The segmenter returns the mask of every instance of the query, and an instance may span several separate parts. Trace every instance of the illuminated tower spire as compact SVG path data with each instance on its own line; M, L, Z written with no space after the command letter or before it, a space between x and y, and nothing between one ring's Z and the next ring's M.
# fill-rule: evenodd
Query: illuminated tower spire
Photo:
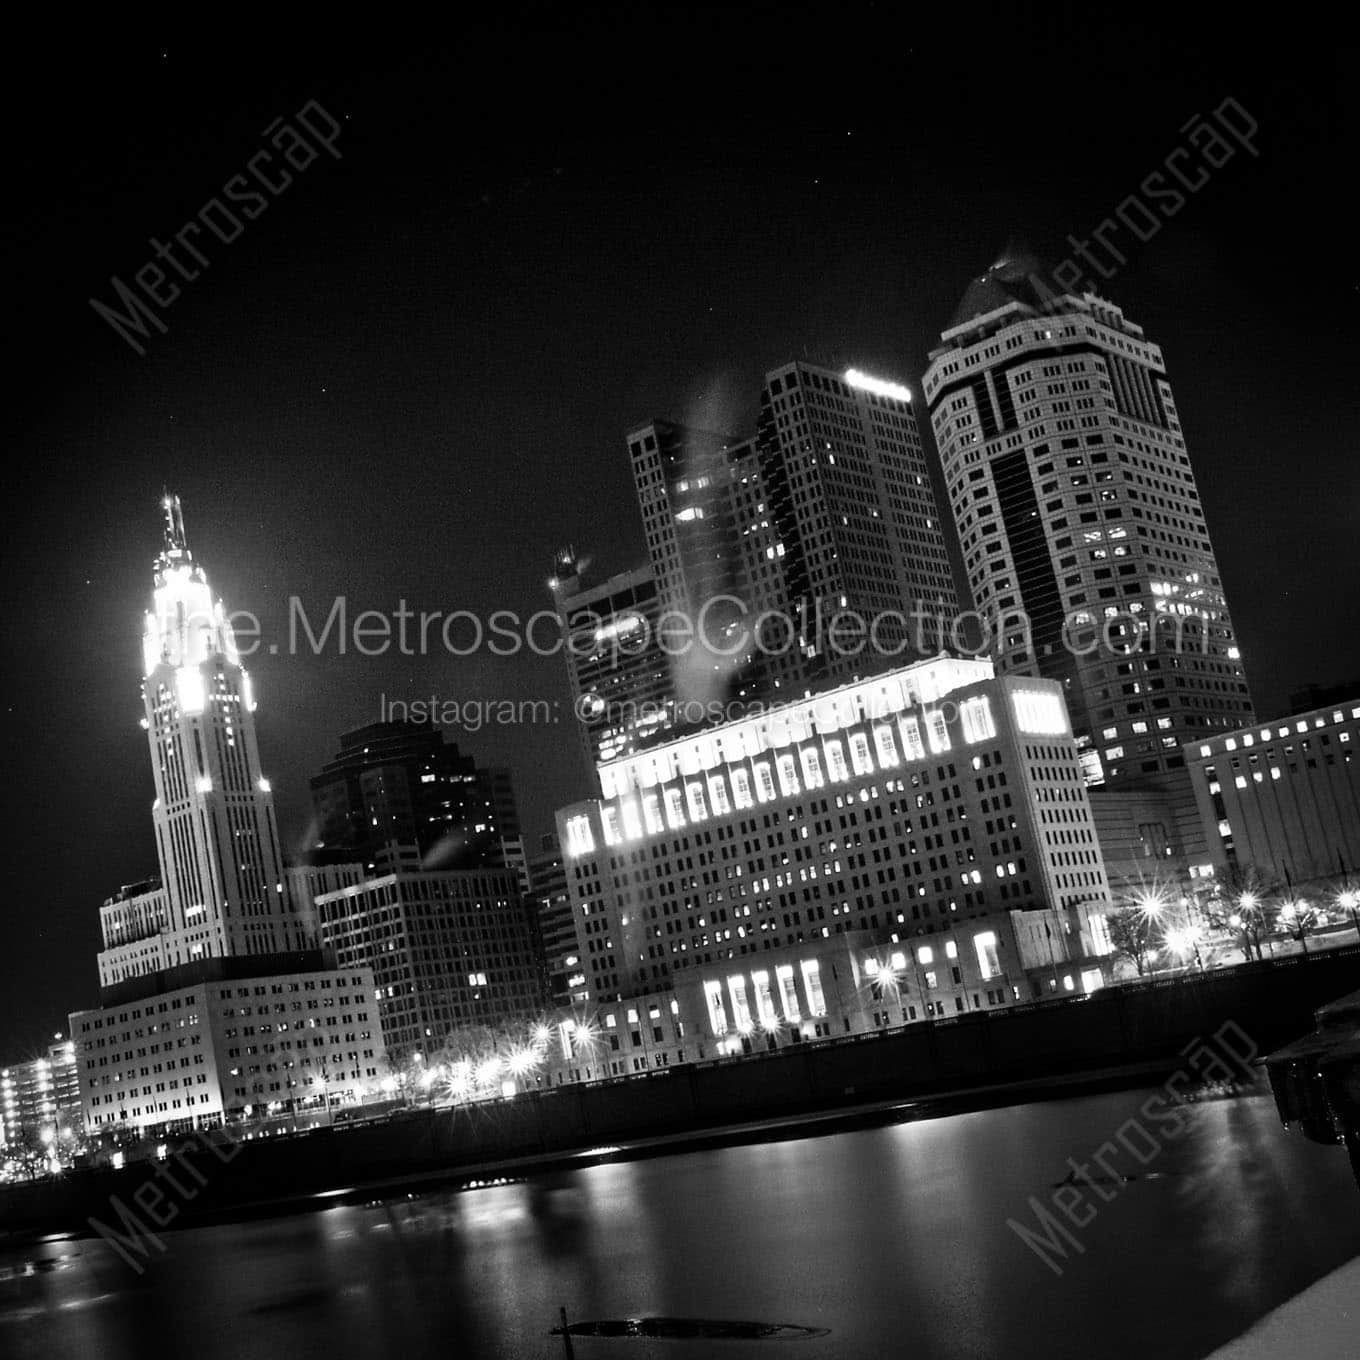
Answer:
M185 533L181 503L178 495L164 492L162 502L165 519L165 553L179 553L189 557Z
M254 699L223 604L212 597L206 576L188 549L179 497L168 493L163 497L164 545L155 565L152 607L145 616L143 649L145 714L157 794L153 814L168 916L167 966L174 966L207 956L277 953L307 945L290 927L272 794L260 768L254 725Z

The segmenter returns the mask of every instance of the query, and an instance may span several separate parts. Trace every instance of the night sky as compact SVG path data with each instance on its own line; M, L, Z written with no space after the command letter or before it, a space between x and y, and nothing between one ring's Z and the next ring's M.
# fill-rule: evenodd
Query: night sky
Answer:
M1355 317L1360 295L1350 183L1356 162L1355 47L1343 34L1286 36L1241 17L1194 29L1136 8L1124 30L1059 4L1033 15L960 5L957 23L932 27L916 6L781 6L668 14L513 10L453 32L340 33L341 19L297 43L261 31L206 40L169 33L13 52L5 125L16 222L7 235L11 366L4 551L3 821L8 873L0 934L0 1062L20 1060L96 995L97 907L118 886L155 872L151 776L139 697L141 613L149 598L162 485L182 494L190 544L229 608L253 610L284 649L290 595L321 618L339 593L360 609L539 610L555 547L572 541L608 574L645 556L622 433L655 414L747 427L763 371L793 356L858 367L918 385L928 352L968 284L1015 235L1056 261L1186 141L1181 125L1232 97L1259 122L1259 158L1239 150L1152 240L1116 237L1129 261L1101 289L1163 346L1259 711L1281 712L1293 687L1360 677ZM307 839L307 782L348 727L377 719L380 697L560 702L561 724L452 733L467 751L514 769L528 835L550 829L553 808L589 793L561 658L342 657L256 656L259 737L289 847ZM335 158L322 154L231 244L201 240L209 265L164 313L139 356L90 308L153 257L148 237L171 238L310 99L344 122Z

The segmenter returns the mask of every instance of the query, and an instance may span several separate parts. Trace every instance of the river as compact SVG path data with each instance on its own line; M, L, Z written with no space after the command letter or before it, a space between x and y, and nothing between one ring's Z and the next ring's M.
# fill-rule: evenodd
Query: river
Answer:
M1360 1254L1360 1194L1343 1153L1284 1132L1269 1098L1253 1095L1186 1106L1181 1134L1116 1144L1101 1173L1090 1156L1124 1129L1150 1092L1127 1092L1023 1105L843 1133L591 1166L565 1176L294 1215L165 1233L136 1268L102 1239L58 1240L0 1255L0 1355L108 1360L427 1356L520 1360L563 1356L562 1339L548 1334L564 1305L573 1320L652 1315L787 1323L823 1330L815 1338L743 1340L576 1337L575 1359L648 1357L967 1358L1201 1357L1326 1273ZM1047 1206L1063 1181L1080 1222L1058 1252L1030 1248L1007 1220L1038 1228L1030 1197ZM1090 1166L1084 1177L1072 1172L1068 1157Z

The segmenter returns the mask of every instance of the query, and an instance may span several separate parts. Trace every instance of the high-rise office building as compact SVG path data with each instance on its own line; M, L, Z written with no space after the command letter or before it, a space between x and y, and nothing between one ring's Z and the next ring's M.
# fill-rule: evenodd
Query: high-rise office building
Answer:
M969 581L977 608L991 625L997 664L1003 672L1046 676L1061 682L1092 782L1117 788L1185 785L1183 744L1252 722L1252 707L1241 657L1161 350L1118 307L1095 296L1054 293L1031 257L1007 254L970 285L926 372L924 384Z
M652 568L643 567L588 585L584 578L586 566L569 546L558 552L550 585L563 631L562 649L567 661L575 719L589 765L618 758L664 738L676 728L675 695L669 659L660 642L659 629L663 609Z
M753 547L749 567L761 606L778 610L798 625L795 646L781 656L767 638L761 653L775 658L770 673L798 694L903 665L947 647L958 606L940 513L907 387L851 369L841 373L799 361L766 375L753 448L759 480L738 478L738 529L769 532L772 543L746 532L743 539ZM863 622L834 623L845 610ZM770 568L761 580L761 556Z
M746 587L731 494L732 468L751 452L751 446L732 436L694 429L672 421L653 420L629 432L626 439L653 574L665 607L697 617L706 604L724 595L744 595Z
M343 734L339 753L310 781L316 824L316 849L326 855L364 863L375 875L399 869L508 868L527 880L522 837L509 771L479 765L429 723L385 720Z
M627 444L651 566L585 591L571 550L560 558L553 586L567 633L574 700L583 701L589 753L598 764L731 718L745 705L788 700L935 654L950 643L958 605L939 511L907 387L852 370L841 373L800 361L770 371L763 384L755 433L745 436L711 432L660 419L630 430Z
M402 1060L435 1054L454 1031L470 1027L493 1027L534 1017L543 1001L532 936L516 872L503 869L448 869L435 871L398 870L317 896L315 903L324 946L333 951L340 969L360 968L373 977L379 1023L387 1051Z
M554 1006L565 1007L590 999L576 931L573 904L568 887L564 860L557 834L550 833L540 838L540 850L529 860L532 889L530 899L536 937L544 971L545 991Z

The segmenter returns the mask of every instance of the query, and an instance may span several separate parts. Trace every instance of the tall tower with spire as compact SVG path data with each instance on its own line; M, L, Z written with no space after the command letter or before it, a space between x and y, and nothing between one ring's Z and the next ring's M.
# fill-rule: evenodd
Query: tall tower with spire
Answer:
M145 616L143 640L145 720L156 790L153 814L164 896L164 966L173 967L207 957L282 953L306 944L291 928L272 792L260 766L254 723L255 698L222 602L213 598L206 575L188 548L179 496L167 493L163 496L164 544L155 564L152 606Z

